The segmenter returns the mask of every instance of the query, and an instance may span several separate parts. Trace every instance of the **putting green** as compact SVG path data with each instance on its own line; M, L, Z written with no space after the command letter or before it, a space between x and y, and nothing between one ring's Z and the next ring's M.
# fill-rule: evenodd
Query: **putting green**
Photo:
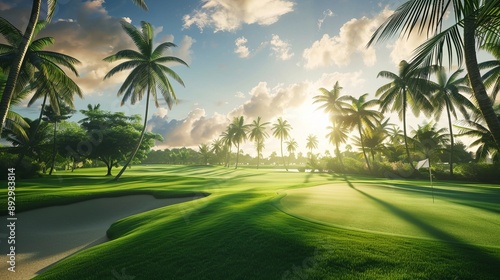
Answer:
M348 183L332 184L306 188L286 190L286 196L282 197L277 206L286 213L299 218L345 228L381 233L447 241L486 246L500 247L500 205L493 199L483 190L471 187L467 188L434 188L435 199L433 204L431 189L427 187L386 185L354 184Z

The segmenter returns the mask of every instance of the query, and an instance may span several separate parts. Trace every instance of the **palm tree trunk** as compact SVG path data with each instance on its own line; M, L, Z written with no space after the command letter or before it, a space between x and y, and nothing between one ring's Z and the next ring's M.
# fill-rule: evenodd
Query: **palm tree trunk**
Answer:
M55 166L56 152L56 145L57 147L56 139L57 121L54 121L54 125L53 140L54 144L53 145L53 150L52 157L51 168L49 172L49 175L52 175L53 170Z
M280 139L281 137L280 141L281 155L283 163L284 166L287 172L288 172L288 168L287 168L283 154L283 138L281 135Z
M46 93L43 100L41 107L41 110L38 119L38 123L37 121L36 127L33 133L30 135L30 139L28 139L28 147L25 149L23 149L16 163L16 166L19 166L26 155L27 154L32 150L32 146L33 138L37 136L36 135L38 131L42 120L43 112L46 102L47 96L48 94Z
M238 166L239 154L239 149L240 145L239 141L237 146L237 150L236 161L235 168L236 170Z
M358 131L360 135L360 139L362 150L369 172L372 173L371 167L367 156L366 153L365 147L364 146L364 142L361 129L361 124L358 124Z
M125 164L117 175L114 179L114 181L118 181L121 176L128 166L135 156L139 149L143 139L147 125L147 121L149 108L150 90L149 84L148 87L146 105L144 120L143 127L140 136L139 140L135 149Z
M409 150L407 138L406 117L406 105L407 100L406 95L406 89L404 89L403 92L403 126L404 140L405 148L407 156L407 160L409 163L412 169L412 171L415 171L415 168L411 159Z
M27 51L33 35L36 24L38 20L42 0L34 0L33 3L29 21L24 34L22 40L17 48L19 52L18 53L13 64L10 69L0 104L0 135L2 131L10 105L15 88L18 76L21 69L24 58Z
M469 16L464 19L464 46L465 62L471 86L473 90L474 96L479 106L480 111L484 118L499 150L500 150L500 121L497 117L493 109L492 103L487 93L483 82L481 76L478 65L476 53L475 29L476 29L475 19Z
M339 162L341 168L341 172L344 172L344 167L342 159L341 153L339 149L339 144L340 143L336 142L336 152Z
M450 110L448 102L446 102L446 108L447 112L449 129L450 133L450 151L449 168L450 176L453 177L453 163L454 145L454 137L452 127L451 117Z

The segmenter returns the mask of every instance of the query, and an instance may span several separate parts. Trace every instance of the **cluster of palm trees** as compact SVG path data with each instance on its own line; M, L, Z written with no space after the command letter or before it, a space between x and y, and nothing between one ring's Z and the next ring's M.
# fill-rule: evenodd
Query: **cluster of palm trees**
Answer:
M77 59L63 54L42 50L54 42L54 38L48 37L34 39L40 30L42 30L51 19L57 3L55 0L49 0L47 17L45 21L38 21L42 0L34 0L29 22L25 32L22 32L5 19L0 17L0 33L6 39L8 44L0 44L0 83L2 95L0 102L0 133L6 128L22 137L28 137L22 130L28 127L27 123L22 121L19 115L9 112L10 105L21 100L26 96L26 92L35 92L28 105L32 105L38 99L43 98L42 107L38 123L40 125L47 99L50 101L50 107L55 115L53 119L62 119L59 108L63 106L73 107L73 98L75 94L82 98L82 92L78 86L65 72L61 67L65 67L78 76L75 65L80 63ZM172 62L187 65L184 61L176 57L163 55L168 48L176 46L170 42L165 42L155 46L153 42L154 32L151 24L142 21L140 29L125 21L121 21L124 30L132 39L138 50L123 50L105 58L105 61L112 62L125 59L125 61L111 69L104 79L108 78L121 71L132 70L119 90L118 95L123 96L121 106L130 99L133 104L141 99L146 93L146 105L143 128L138 142L135 149L115 179L118 180L135 156L142 142L147 124L150 97L152 96L156 106L159 106L157 93L161 94L170 108L176 100L176 95L168 77L172 78L182 85L184 81L171 69L163 64ZM132 0L136 4L147 11L147 6L143 0ZM18 157L20 162L25 154Z
M262 122L261 116L251 122L251 124L245 124L243 116L235 117L223 133L211 143L211 150L219 159L223 154L225 158L224 162L226 167L229 167L230 163L230 157L233 145L237 147L235 165L235 170L238 166L238 163L240 151L240 144L247 140L254 141L257 154L257 169L259 166L259 159L262 158L262 152L265 146L264 141L269 135L267 132L267 126L271 123L267 122ZM292 128L288 121L284 120L280 117L272 126L272 132L274 137L280 139L281 155L283 159L283 165L287 169L283 154L283 144L285 140L289 140L285 142L289 153L293 153L297 149L298 145L294 139L291 139L289 133ZM206 145L202 147L208 147Z

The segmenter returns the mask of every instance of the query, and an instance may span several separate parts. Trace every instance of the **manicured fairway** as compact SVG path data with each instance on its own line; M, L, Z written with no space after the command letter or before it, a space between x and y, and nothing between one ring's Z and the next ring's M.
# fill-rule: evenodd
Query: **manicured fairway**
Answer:
M280 202L280 208L290 214L305 219L351 229L364 230L379 233L401 235L406 236L480 245L500 247L500 199L497 194L498 190L492 189L472 187L434 186L434 194L435 198L433 203L431 187L425 186L399 185L383 184L355 183L347 182L286 191L286 195Z
M18 180L16 193L20 211L51 205L71 203L92 198L139 194L152 194L158 197L192 197L211 194L201 199L164 207L125 218L113 224L107 232L110 241L79 252L49 268L35 279L486 279L498 279L498 269L500 262L500 248L484 234L480 233L467 234L468 229L461 229L455 233L445 224L457 223L457 218L471 220L467 224L487 233L497 231L500 188L494 185L450 183L441 182L434 206L428 193L420 191L427 186L425 181L405 181L352 177L338 177L328 174L294 173L249 169L226 169L221 167L159 166L133 166L118 183L102 176L104 169L83 169L72 172L61 172L56 176L34 180ZM338 220L328 220L336 212L328 202L330 197L342 211L350 211L349 219L337 214ZM400 227L387 223L391 230L381 230L379 222L392 219ZM0 195L0 208L5 209L5 194ZM439 216L432 212L430 207L439 207ZM361 216L376 217L378 223ZM397 187L408 191L391 189L387 186ZM408 237L403 235L419 236L431 239ZM374 228L363 228L365 222ZM413 229L419 233L406 234Z

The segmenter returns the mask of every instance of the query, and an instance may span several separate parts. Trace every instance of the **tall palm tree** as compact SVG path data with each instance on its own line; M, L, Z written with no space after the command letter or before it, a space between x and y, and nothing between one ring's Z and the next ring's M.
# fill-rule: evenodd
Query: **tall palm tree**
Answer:
M295 141L296 140L292 138L288 140L290 141L285 142L287 150L289 154L289 162L291 158L291 155L295 152L298 147L298 143Z
M466 119L469 119L469 115L468 110L474 110L476 109L473 103L461 93L472 93L471 89L465 84L465 77L460 78L459 75L464 71L460 69L454 72L448 78L444 68L440 67L436 74L436 90L433 95L433 102L435 110L435 116L438 120L444 110L446 111L448 122L448 126L450 141L450 151L449 168L450 176L453 176L453 161L454 141L452 121L451 117L457 118L457 110L461 112Z
M156 106L159 107L157 95L159 90L170 110L176 100L176 96L173 88L168 78L168 75L184 87L182 79L170 68L164 65L164 63L174 62L182 64L187 66L187 63L177 57L169 56L163 56L164 51L171 47L177 46L170 42L165 42L160 44L154 48L153 38L155 34L150 23L142 21L140 30L130 23L123 21L121 23L124 30L132 39L139 51L131 50L128 49L119 51L115 54L107 57L103 60L110 62L124 59L128 60L116 66L107 73L104 79L110 78L117 73L126 70L132 70L118 91L118 96L123 96L121 103L122 106L129 98L133 104L142 99L143 95L146 94L146 106L143 126L139 140L135 149L115 179L118 180L137 153L142 142L147 125L150 97L152 96Z
M218 139L213 140L211 144L211 148L210 151L216 156L219 166L221 163L221 155L225 154L224 153L224 146L223 142L221 138L216 138Z
M420 112L428 113L432 112L433 107L428 94L433 91L430 81L425 77L434 67L416 68L404 60L400 62L397 74L389 71L383 71L379 72L378 77L382 77L390 79L392 81L380 87L376 92L376 95L379 96L381 111L383 114L389 110L398 112L399 116L403 123L404 142L407 156L407 160L414 170L413 163L410 154L408 144L407 126L406 119L409 105L417 117Z
M225 165L223 166L228 167L229 167L230 160L230 156L232 151L233 137L233 131L231 130L231 126L229 125L223 133L222 131L221 137L220 137L223 144L224 150L226 154Z
M399 34L403 37L415 33L426 33L428 40L416 49L412 64L426 66L437 63L441 65L446 53L450 67L455 57L460 66L464 60L475 99L489 129L493 135L496 145L500 147L500 123L493 109L493 103L489 97L482 79L477 58L476 48L490 44L498 45L500 20L499 0L409 0L402 5L376 30L368 44ZM443 26L445 21L449 17L455 21L449 26ZM453 16L449 16L449 11L453 11Z
M257 154L257 169L259 168L260 156L264 147L264 139L268 137L269 136L267 132L266 131L266 127L269 123L270 122L261 123L261 117L258 117L257 119L252 122L249 126L249 138L251 141L255 141L255 143Z
M57 129L57 123L70 118L73 111L70 107L62 103L59 105L60 111L58 112L55 111L52 106L44 108L43 114L44 116L42 120L53 124L53 147L52 152L51 167L49 173L51 176L55 166L55 162L57 154L57 143L56 139Z
M314 101L313 104L319 103L321 104L317 109L322 109L327 113L334 118L342 114L345 108L348 104L349 99L348 96L340 96L342 88L337 81L334 86L330 91L324 88L320 88L321 95L313 96Z
M379 120L382 116L380 112L376 110L368 109L374 106L379 105L379 100L374 99L370 100L366 100L369 93L365 93L358 98L350 97L351 102L350 107L345 109L346 113L345 117L342 118L345 125L349 127L358 129L359 137L362 150L369 172L371 173L371 168L366 152L364 141L364 135L363 130L366 133L371 133L370 129L373 129L377 120Z
M235 169L237 169L238 165L240 149L240 144L247 139L247 135L248 125L244 123L244 118L245 117L241 116L239 117L235 117L230 125L230 129L232 132L232 143L236 144L237 145L237 149L236 160Z
M342 158L342 154L339 147L340 145L341 144L346 142L348 138L348 130L343 122L339 119L334 119L336 120L332 120L332 126L328 126L327 129L329 132L326 136L330 142L331 143L335 145L335 153L343 172L344 168Z
M6 129L14 134L19 136L27 140L28 136L25 130L29 128L30 126L22 116L13 111L9 109L6 119L5 126ZM11 102L12 105L17 105L26 97L29 92L29 88L24 88L26 89L16 93L13 98ZM5 73L0 69L0 99L3 92L5 86L7 77Z
M312 150L317 148L318 146L318 139L316 135L311 134L307 136L306 142L306 148L309 149L309 152L312 157Z
M283 162L284 168L285 166L286 171L288 171L288 169L285 162L283 154L283 140L289 138L289 132L292 128L290 124L289 124L287 120L283 120L281 116L280 118L278 118L276 123L274 123L272 127L273 135L275 137L280 139L280 143L281 155Z
M8 112L15 89L15 87L19 85L18 78L30 44L36 33L36 26L39 18L42 2L41 0L33 0L32 8L30 13L29 20L24 33L17 44L17 53L10 69L6 85L1 99L0 100L0 134L3 129L7 112ZM47 8L46 21L50 23L56 7L57 0L47 0ZM144 0L131 0L137 5L147 11L147 6ZM4 26L0 24L0 32L4 30Z

